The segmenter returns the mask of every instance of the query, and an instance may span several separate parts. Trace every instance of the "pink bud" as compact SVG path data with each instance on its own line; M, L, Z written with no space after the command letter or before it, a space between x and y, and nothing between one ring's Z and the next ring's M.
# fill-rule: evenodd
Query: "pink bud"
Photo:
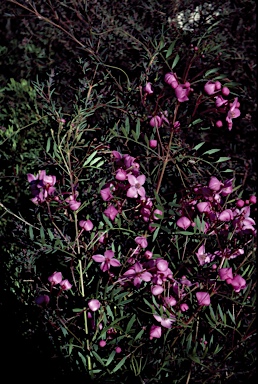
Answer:
M147 250L146 250L144 254L144 256L147 258L145 259L149 259L148 260L152 258L153 254L151 251Z
M228 96L230 93L230 91L228 87L222 87L221 92L223 96Z
M223 211L219 214L218 219L218 220L223 221L229 221L233 219L234 217L233 213L231 209L227 209Z
M105 340L101 340L99 343L99 346L102 348L106 346L106 341Z
M217 128L221 128L223 126L223 122L220 120L218 120L215 124Z
M121 168L119 168L116 172L116 179L122 181L126 180L127 179L127 175L126 171Z
M153 215L154 219L158 220L162 218L160 217L159 217L156 215L163 216L163 212L161 210L157 209L155 209L153 213Z
M122 350L118 345L115 349L116 353L121 353L122 351Z
M70 202L69 200L69 205L70 209L74 211L78 210L79 206L80 208L81 202L79 202L75 200L71 200Z
M174 74L172 73L174 72L170 72L165 75L165 82L168 84L174 89L178 86L178 82Z
M149 82L147 82L145 87L144 88L144 92L148 94L152 94L153 92L152 88L152 84Z
M168 268L168 262L166 260L160 259L159 261L158 259L156 266L159 271L163 272L167 270Z
M257 200L256 196L254 195L252 195L252 197L251 195L249 199L250 203L255 204L256 204Z
M159 116L155 116L151 118L150 122L149 122L152 127L160 128L162 125L163 121L161 117Z
M96 311L100 308L101 304L97 299L93 299L88 302L88 307L89 307L91 311L95 312Z
M157 146L157 140L156 140L153 139L149 141L149 144L150 148L156 148Z
M242 199L238 199L240 200L237 200L236 205L238 208L242 208L245 204L245 203Z

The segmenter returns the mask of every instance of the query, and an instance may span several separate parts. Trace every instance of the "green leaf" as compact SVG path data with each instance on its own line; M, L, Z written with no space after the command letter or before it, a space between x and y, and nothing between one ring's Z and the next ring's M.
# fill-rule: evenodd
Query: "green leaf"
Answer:
M191 150L196 150L196 151L202 147L205 143L206 142L202 142L198 144Z
M48 153L50 149L51 140L50 136L47 141L46 152Z
M231 159L230 157L221 157L214 163L218 163L227 161Z
M166 59L171 55L174 49L174 48L176 41L175 39L170 45L168 49L167 50L166 55Z
M205 72L204 77L210 76L209 75L219 71L221 69L218 67L216 68L214 68L209 70Z
M135 337L134 339L135 341L141 338L144 332L144 329L143 329L139 332L138 333Z
M93 159L98 152L96 151L95 151L90 155L89 156L84 163L83 166L84 167L90 164L92 159Z
M109 364L110 366L110 364L113 360L116 354L116 352L117 351L113 350L110 355L107 361L106 362L105 366L107 367Z
M126 331L124 331L128 334L130 331L136 319L136 315L134 314L132 318L130 320L127 325Z
M202 155L208 154L209 155L217 152L221 150L219 149L210 149L212 150L205 151Z
M29 228L29 236L32 241L34 240L34 236L33 229L30 225Z
M120 369L124 364L127 358L127 356L125 356L115 367L112 371L111 373L114 373Z
M78 354L80 357L85 368L87 367L86 359L85 356L83 356L81 352L78 352Z
M181 57L177 54L175 58L174 59L173 63L172 64L172 69L174 69L174 68L177 64L180 58Z
M91 351L91 352L96 359L101 365L105 366L105 364L103 360L101 358L95 351Z

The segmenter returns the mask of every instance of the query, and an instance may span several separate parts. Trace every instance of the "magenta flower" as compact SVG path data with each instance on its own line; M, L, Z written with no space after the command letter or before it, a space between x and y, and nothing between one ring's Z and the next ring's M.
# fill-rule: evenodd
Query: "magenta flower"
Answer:
M173 319L171 318L169 318L164 316L160 316L155 314L153 315L156 320L161 323L162 326L166 328L171 328L172 326Z
M60 282L60 287L61 285L62 290L67 290L71 289L72 285L71 286L70 282L66 279Z
M163 121L162 117L161 117L157 115L153 117L152 117L149 123L152 127L160 128L162 126L163 122Z
M116 353L121 353L122 351L121 347L117 346L115 349Z
M219 275L221 280L225 280L229 279L232 280L233 278L232 268L222 268L220 269L219 270Z
M85 230L86 231L91 231L93 228L93 222L92 224L91 220L83 220L79 221L79 226Z
M183 216L181 218L177 220L177 226L185 230L191 225L191 222L187 217Z
M232 124L232 119L235 118L239 117L241 113L240 114L240 110L237 108L238 102L238 98L235 98L235 99L230 108L227 115L226 120L228 124L228 129L231 130L232 128L233 122Z
M227 283L231 284L233 287L235 292L240 292L241 289L245 289L247 285L246 282L246 280L240 275L236 275L232 280L230 279L227 280Z
M99 346L102 348L106 346L106 341L105 340L101 340L100 342L99 340Z
M152 277L151 273L150 273L143 269L142 263L136 262L132 267L123 274L124 277L127 277L133 280L133 285L137 288L139 288L141 284L142 281L148 282L150 281Z
M209 202L201 202L196 205L197 208L200 213L210 213L211 211L211 203Z
M113 196L110 190L110 187L109 187L102 189L100 192L101 196L104 201L108 201L112 199L113 197Z
M208 187L213 191L219 191L223 185L223 183L219 181L216 177L212 176L210 179Z
M231 209L227 209L223 211L219 214L218 219L218 220L223 221L227 221L225 222L232 220L233 220L234 216L232 211Z
M160 326L152 325L150 329L150 333L149 337L151 341L154 338L160 338L162 334L162 328Z
M151 288L152 295L156 296L157 295L161 294L164 290L162 286L160 285L153 285Z
M82 203L75 200L70 200L69 202L69 206L71 210L75 211L78 210L81 204Z
M112 221L113 221L118 213L118 210L112 205L110 205L104 212L105 215Z
M142 236L139 236L135 238L135 241L139 246L140 244L141 248L145 248L149 245L148 244L146 237Z
M168 262L166 260L162 259L157 259L156 266L156 267L158 270L159 271L163 272L167 271L168 267Z
M164 300L165 305L168 306L168 305L171 306L175 306L177 302L175 298L171 296L169 297L165 297Z
M210 297L209 293L205 292L197 292L196 295L198 303L201 306L209 306L210 304Z
M251 195L249 199L250 203L255 204L256 204L257 200L257 197L254 195L252 195L252 197Z
M208 95L212 95L221 89L221 83L219 81L213 82L215 81L208 81L204 86L204 90Z
M100 262L101 264L100 269L104 272L108 271L110 268L110 266L117 267L121 266L121 264L118 260L113 258L114 256L114 252L111 250L107 250L106 252L105 250L104 256L99 254L92 256L92 259L97 262Z
M88 306L92 312L94 312L98 310L100 308L101 304L97 299L93 299L88 302Z
M207 263L209 263L213 261L215 257L216 256L205 252L205 245L201 245L203 246L200 246L196 254L197 257L200 265L202 266Z
M149 82L147 82L144 88L144 92L148 94L152 94L153 92L152 88L152 84Z
M116 172L116 179L120 181L123 181L127 179L127 175L126 171L121 168L119 168Z
M216 96L215 104L217 108L222 107L220 106L224 106L223 105L228 103L228 100L225 100L221 95L217 95L219 96Z
M190 89L190 85L187 81L185 84L181 84L176 87L175 90L175 94L179 102L184 102L189 100L188 95L189 97Z
M189 307L186 303L182 303L181 305L180 303L180 308L182 312L184 312L188 310L189 308Z
M128 180L131 186L130 187L127 192L127 197L136 198L138 197L138 195L142 197L145 197L145 190L143 186L142 186L145 182L146 178L145 175L141 175L136 178L136 177L132 175L128 175Z
M52 285L56 285L60 283L61 283L62 279L62 273L60 272L54 272L50 277L49 275L48 280Z
M175 75L173 72L171 72L166 74L164 79L166 83L170 85L173 89L177 88L177 87L179 84Z
M227 96L231 93L230 92L229 88L224 86L223 88L222 86L221 92L223 96Z

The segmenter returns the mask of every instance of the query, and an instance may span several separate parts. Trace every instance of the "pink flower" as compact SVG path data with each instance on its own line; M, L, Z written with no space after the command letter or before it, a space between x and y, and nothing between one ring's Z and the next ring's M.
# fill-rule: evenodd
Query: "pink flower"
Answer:
M99 346L102 348L106 346L106 341L105 340L101 340L99 343Z
M198 303L201 306L209 306L210 304L210 297L209 293L205 292L197 292L196 295Z
M162 286L160 285L153 285L151 288L152 295L156 296L157 295L161 294L164 290Z
M164 79L166 83L170 85L173 89L177 88L177 87L179 84L176 77L173 72L171 72L166 74Z
M172 318L168 318L164 316L160 316L155 314L153 315L156 320L161 323L162 326L166 328L171 328L172 326L173 319Z
M100 262L101 264L100 269L104 272L110 269L110 266L117 267L121 266L121 264L118 260L113 258L114 256L114 252L111 250L107 250L106 252L105 250L104 256L99 254L92 256L92 259L97 262Z
M69 202L69 206L71 210L75 211L78 210L81 204L82 203L75 200L70 200Z
M160 338L162 333L162 328L160 326L152 325L150 329L150 335L149 337L151 341L154 338Z
M162 218L163 214L163 212L161 210L157 209L155 209L153 213L153 217L154 219L159 220Z
M116 171L116 176L114 177L118 180L123 181L127 179L127 175L126 171L121 168L120 168Z
M171 306L175 306L177 302L175 298L171 296L170 297L166 297L164 298L164 302L167 307L167 305Z
M145 248L149 245L148 244L146 237L142 236L139 236L135 238L135 241L139 246L140 244L141 248Z
M233 179L228 179L230 180L226 180L224 183L220 193L221 193L222 196L226 196L232 193L233 189Z
M231 130L232 128L232 119L235 118L239 117L241 113L240 114L240 110L237 108L238 102L238 98L235 98L235 99L230 108L227 115L226 120L228 124L228 129Z
M176 89L175 90L175 94L179 102L184 102L189 100L188 96L190 92L190 85L187 81L187 83L178 85Z
M147 82L145 87L144 88L144 92L148 94L152 94L153 92L152 88L152 84L149 82Z
M133 280L133 285L137 288L139 288L141 284L142 281L148 282L150 281L152 277L151 273L148 272L143 269L142 263L136 262L132 267L123 274L123 277L127 277Z
M217 92L217 91L221 89L221 83L219 81L213 82L215 81L208 81L204 86L204 90L208 95L212 95Z
M223 185L223 183L219 181L216 177L212 176L210 179L209 184L210 185L208 185L211 190L215 191L219 191Z
M71 289L72 285L71 286L70 282L66 279L60 282L60 287L61 285L62 290L67 290Z
M236 203L236 205L238 208L242 208L245 204L245 203L242 199L238 199Z
M223 88L222 86L221 92L223 96L227 96L231 93L230 92L229 88L224 86Z
M191 222L187 217L183 216L181 218L177 220L177 226L185 230L191 225Z
M101 304L97 299L93 299L88 302L88 306L92 312L94 312L98 310L100 308Z
M201 202L196 205L197 208L200 213L210 213L211 211L211 203L209 202Z
M216 256L209 253L205 253L205 245L201 245L203 246L200 246L196 254L197 257L200 265L202 266L207 263L209 263L213 261L215 257Z
M227 283L231 284L236 292L240 292L241 289L245 289L247 285L246 282L246 280L240 275L236 275L232 280L230 279L227 280Z
M62 279L62 273L60 272L54 272L50 277L49 275L48 280L52 285L56 285L60 283L61 283Z
M225 100L221 95L217 95L219 96L216 96L216 99L215 104L217 108L221 107L223 105L228 103L228 100Z
M122 350L118 345L115 349L116 353L121 353L122 351Z
M223 221L228 221L233 220L234 216L232 211L231 209L227 209L223 211L219 214L218 219L218 220Z
M163 122L163 121L162 117L161 117L157 115L153 117L152 117L149 123L152 127L160 128L162 126Z
M114 220L118 213L118 210L112 205L110 205L104 212L105 216L106 216L112 221Z
M162 259L157 259L156 267L159 271L164 272L168 269L168 262L166 260Z
M233 277L232 268L222 268L220 269L219 270L219 275L221 280L233 279Z
M108 201L112 199L113 197L113 196L110 190L110 187L109 187L102 189L100 192L101 196L104 201Z
M79 221L79 226L85 230L86 231L91 231L93 228L93 222L92 224L91 220L83 220Z
M180 303L180 308L182 312L184 312L188 310L189 308L189 307L186 303L182 303L181 305Z
M142 197L145 197L145 190L143 186L141 186L145 183L146 177L145 179L145 175L141 175L136 178L136 177L132 175L128 175L128 180L131 186L130 187L127 192L127 197L136 198L138 197L138 195Z

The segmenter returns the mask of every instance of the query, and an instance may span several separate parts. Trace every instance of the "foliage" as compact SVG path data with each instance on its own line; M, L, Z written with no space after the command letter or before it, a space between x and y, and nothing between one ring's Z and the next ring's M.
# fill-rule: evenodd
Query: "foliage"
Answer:
M1 6L6 19L5 36L1 44L2 68L8 70L1 77L1 173L1 234L3 246L2 284L7 300L15 297L19 305L11 313L22 318L19 327L25 339L47 344L52 356L58 356L61 365L52 376L53 383L62 377L97 382L126 382L153 383L161 382L230 383L255 378L255 306L256 271L255 267L256 233L254 217L256 210L254 159L256 148L253 140L249 138L255 131L253 110L256 90L254 58L250 47L255 3L251 1L224 3L215 8L206 6L197 9L193 4L187 7L187 2L176 2L174 7L166 2L119 2L69 1L35 2L10 0ZM186 8L194 21L182 27L177 16ZM223 88L208 95L203 87L220 82ZM183 101L178 86L173 88L166 74L175 75L175 80L183 89ZM203 292L211 303L201 303L196 292ZM220 106L216 104L221 91L227 102ZM226 120L239 109L242 116ZM245 13L251 16L244 24ZM19 65L11 69L18 58ZM222 120L222 128L215 126Z

